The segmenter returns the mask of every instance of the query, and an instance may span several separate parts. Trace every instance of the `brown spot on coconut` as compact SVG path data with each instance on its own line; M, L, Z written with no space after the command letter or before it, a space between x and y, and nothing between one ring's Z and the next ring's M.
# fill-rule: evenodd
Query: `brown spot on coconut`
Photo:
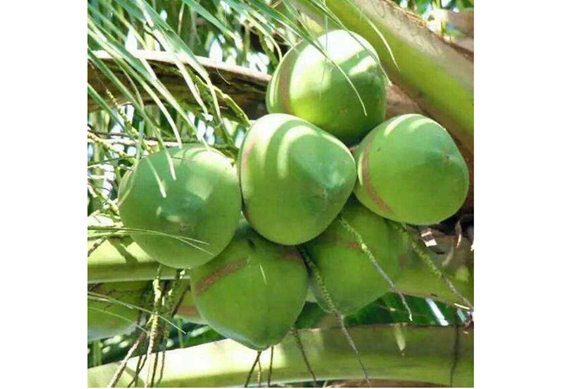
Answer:
M370 172L370 152L373 138L367 137L364 142L364 151L362 152L361 179L362 185L365 190L370 198L374 203L377 207L383 211L385 215L392 214L393 212L389 206L384 202L376 188L372 185L371 181Z
M228 275L238 271L243 268L246 264L246 259L235 259L218 268L213 272L206 277L200 279L200 281L195 284L195 289L194 294L198 296L205 292L215 283L224 277Z
M408 259L407 255L405 254L403 254L398 257L399 259L400 268L403 272L405 270Z
M347 248L350 250L354 250L358 251L361 250L361 245L357 242L348 242L350 243L346 243L345 246Z
M200 324L204 325L208 323L204 320L201 316L196 307L194 301L194 300L191 292L189 288L184 295L176 313L179 316L193 323Z

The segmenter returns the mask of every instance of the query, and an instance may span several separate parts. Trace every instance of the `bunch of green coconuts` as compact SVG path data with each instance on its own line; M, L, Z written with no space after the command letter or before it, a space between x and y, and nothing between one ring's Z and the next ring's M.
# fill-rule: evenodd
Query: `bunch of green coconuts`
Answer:
M255 122L245 136L236 165L220 152L199 144L157 152L143 159L122 181L119 192L119 209L122 220L135 242L159 263L170 267L189 269L192 299L203 319L218 332L255 350L263 350L280 342L294 324L305 303L309 287L324 310L335 310L344 314L354 312L390 290L388 279L396 281L402 270L400 264L408 251L408 239L403 230L391 227L392 222L426 225L437 223L453 215L465 201L469 184L469 176L466 164L448 132L435 121L417 114L402 115L385 121L387 79L373 47L361 37L343 30L335 30L318 37L318 47L307 42L300 43L286 54L269 84L267 95L268 114ZM371 256L386 275L381 275L371 261ZM309 258L314 267L307 267L303 257Z

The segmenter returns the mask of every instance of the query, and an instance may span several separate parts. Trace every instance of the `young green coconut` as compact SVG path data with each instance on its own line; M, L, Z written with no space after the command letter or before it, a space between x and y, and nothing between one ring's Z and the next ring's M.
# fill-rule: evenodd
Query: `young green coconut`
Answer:
M88 341L96 340L132 332L136 327L140 311L136 308L128 306L140 307L143 303L144 293L150 290L150 282L144 282L127 282L107 283L98 285L89 291L92 293L88 299ZM104 301L104 297L99 295L107 296L109 299Z
M322 35L316 40L328 58L316 47L307 41L303 41L289 51L278 66L268 87L266 103L269 113L287 113L300 117L329 132L347 144L353 144L363 138L367 133L384 120L386 107L386 90L388 82L374 48L362 37L344 30L335 30Z
M228 245L232 238L239 219L241 208L241 197L236 172L229 159L219 152L199 144L194 144L181 149L171 149L160 151L142 159L131 173L123 179L119 192L119 212L124 225L138 245L151 256L164 265L177 268L189 268L198 266L212 259Z
M350 314L372 302L390 290L402 271L401 265L406 259L408 243L407 238L401 231L391 228L386 220L370 211L351 197L341 213L322 235L302 246L318 270L325 287L336 309L343 314ZM311 273L310 288L316 297L318 303L324 310L331 311L324 298L314 273ZM376 261L378 267L371 262Z
M308 274L302 259L295 248L278 245L268 241L260 236L246 223L242 222L229 246L217 257L204 265L190 270L192 294L200 315L219 333L259 352L280 342L294 324L302 309L307 295L308 283Z
M260 234L271 241L286 245L294 245L306 242L322 233L341 210L353 189L356 178L356 169L354 159L346 146L336 138L305 120L287 114L269 114L257 120L246 135L239 156L239 171L241 188L244 202L244 213L251 226Z
M358 180L355 190L355 194L359 201L375 213L391 220L417 225L428 225L437 223L451 216L459 210L466 198L469 185L469 174L467 165L450 135L441 125L431 119L418 114L408 114L393 118L381 124L368 134L358 147L355 157L357 162Z

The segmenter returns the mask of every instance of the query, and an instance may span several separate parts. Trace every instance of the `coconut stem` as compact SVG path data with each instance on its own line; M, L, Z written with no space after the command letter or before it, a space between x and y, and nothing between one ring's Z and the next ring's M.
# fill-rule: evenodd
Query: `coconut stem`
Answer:
M171 282L166 282L166 294L164 290L162 299L163 305L163 310L168 319L172 319L181 302L187 288L183 288L178 299L174 305L174 297L173 297L180 285L180 279L185 273L186 269L177 269L174 280ZM161 365L158 379L156 383L156 387L160 386L164 373L166 354L166 344L164 343L162 347L161 360ZM161 334L161 341L163 341L166 336L166 332L165 330L166 324L163 324ZM154 371L153 373L153 383L154 381Z
M137 383L142 368L146 362L146 354L141 354L138 359L133 378L127 387L130 387Z
M257 382L257 386L260 387L261 387L262 379L262 369L261 362L262 361L258 360L258 369Z
M306 355L305 350L301 341L298 331L295 327L292 327L291 332L295 340L297 347L301 353L302 357L303 360L313 380L313 385L314 387L318 387L317 380L315 375L310 364Z
M105 237L102 237L104 238L97 239L89 249L88 247L87 257L88 257L100 246L109 238Z
M371 251L366 244L360 233L356 229L350 225L346 219L340 214L339 220L342 226L355 236L360 246L360 248L366 255L377 271L384 279L389 285L392 290L397 293L401 300L408 314L410 321L413 321L413 317L412 312L406 300L404 295L397 289L394 283L390 278L387 273L383 270Z
M453 284L438 267L431 258L429 254L424 247L420 246L410 233L405 227L405 224L388 220L390 226L391 226L397 230L401 231L408 235L410 242L412 248L418 256L431 272L445 283L449 290L467 306L472 311L474 311L474 307L472 303L457 290Z
M308 254L303 248L299 248L299 251L303 258L307 266L314 276L322 296L329 309L333 312L338 323L357 359L361 367L364 374L364 377L368 385L371 386L367 369L364 364L361 358L358 350L344 323L344 322L340 313L336 308L325 285L324 281L316 265L313 263Z
M267 387L270 388L271 386L271 379L273 367L274 348L274 346L271 346L270 351L270 359L269 366L267 383Z
M260 358L261 352L262 351L258 351L255 359L248 374L246 381L244 385L244 389L248 387L254 370Z
M154 299L153 310L150 321L150 334L149 345L147 351L147 360L151 361L153 350L154 352L154 346L157 340L158 334L159 317L160 313L162 294L162 289L160 279L160 277L162 266L159 266L155 279L153 281ZM154 377L155 369L149 369L147 373L147 378L145 382L145 388L149 387L149 383L152 387L153 382L152 381Z
M164 375L165 364L166 356L166 345L164 345L162 349L161 358L161 367L158 379L156 385L156 387L159 387L161 382Z
M149 341L146 353L140 355L138 360L133 379L128 386L129 387L138 382L140 372L148 360L154 365L148 370L146 380L144 383L145 387L151 387L158 386L162 380L165 364L166 346L162 344L162 351L152 355L156 344L160 344L163 340L166 334L166 323L161 323L160 318L177 328L170 320L178 307L183 296L182 292L174 305L173 297L176 292L179 282L185 271L179 269L177 270L173 281L160 282L161 268L159 267L155 278L153 282L153 289L154 293L153 302L153 310L149 312L151 317L146 322L147 330L139 325L142 315L145 310L140 312L136 325L142 332L113 376L108 387L113 387L116 385L124 371L127 361L137 349L141 347L147 336ZM159 371L158 379L155 383L156 372ZM148 301L143 304L147 306ZM159 364L159 357L162 359Z
M145 332L141 332L141 333L134 344L129 350L122 361L120 366L115 373L107 387L111 388L115 387L126 367L128 361L132 356L133 353L137 350L147 334Z

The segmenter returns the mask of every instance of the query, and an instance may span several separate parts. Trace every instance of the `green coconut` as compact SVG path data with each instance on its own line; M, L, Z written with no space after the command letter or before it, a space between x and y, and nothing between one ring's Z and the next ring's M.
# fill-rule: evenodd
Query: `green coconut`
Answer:
M130 333L136 328L136 324L140 311L136 308L132 308L124 304L128 304L135 307L141 307L143 302L144 293L149 290L149 282L118 282L116 283L107 283L98 285L89 291L101 295L109 296L109 301L103 301L92 297L88 298L88 341L96 340Z
M232 242L218 257L204 265L190 270L192 295L198 311L211 327L221 334L253 349L263 350L280 342L294 324L304 305L309 283L306 268L298 252L294 247L282 246L268 241L259 235L246 223L242 221Z
M392 220L417 225L429 225L440 222L456 213L465 201L469 185L469 174L467 165L453 140L445 128L433 120L418 114L408 114L393 118L381 124L368 134L358 147L356 154L358 177L355 193L358 200L375 213Z
M383 272L395 283L402 271L402 265L406 259L408 243L407 238L403 233L389 226L387 220L370 211L352 197L336 220L318 237L303 246L312 261L318 269L325 287L336 309L343 314L350 314L371 303L390 290L391 286L371 262L370 253ZM320 306L327 311L331 310L321 292L315 274L311 274L310 287ZM363 242L369 251L363 250Z
M300 117L329 132L347 144L352 144L363 138L367 133L384 120L386 108L386 89L388 82L374 48L364 38L344 30L335 30L321 36L316 40L328 57L328 58L315 46L306 41L301 42L287 53L277 68L269 85L266 97L266 105L270 113L287 113Z
M240 216L241 206L241 197L236 172L229 159L219 152L199 144L194 144L181 149L168 149L169 157L166 150L155 153L141 160L131 174L123 179L119 192L119 212L125 227L136 230L131 233L132 238L148 254L164 265L177 268L189 268L200 265L212 259L228 245L232 238Z
M254 229L264 237L274 242L286 245L296 245L314 238L324 231L340 211L354 188L356 177L356 169L354 159L346 146L333 136L306 121L287 114L269 114L257 120L246 135L239 157L239 169L241 189L244 201L244 214Z

